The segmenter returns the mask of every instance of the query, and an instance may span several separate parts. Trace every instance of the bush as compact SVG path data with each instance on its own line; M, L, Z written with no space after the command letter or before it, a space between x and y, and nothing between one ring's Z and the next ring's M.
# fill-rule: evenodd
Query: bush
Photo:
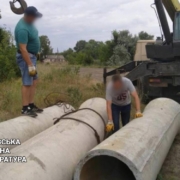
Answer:
M12 78L20 76L20 72L18 67L16 63L16 48L13 44L13 40L12 36L9 32L4 29L0 28L0 78L1 76L0 81L1 83L2 81L12 79Z
M92 56L86 53L82 52L77 52L79 53L74 52L70 54L66 57L66 58L69 63L69 64L78 65L80 64L85 65L89 65L93 64L94 61L93 60Z

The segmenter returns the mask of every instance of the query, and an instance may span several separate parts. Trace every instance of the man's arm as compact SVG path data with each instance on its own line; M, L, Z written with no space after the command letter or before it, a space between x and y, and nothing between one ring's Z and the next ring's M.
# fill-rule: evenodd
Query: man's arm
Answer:
M129 80L128 83L128 87L132 97L133 97L135 101L136 113L136 118L138 116L142 116L141 111L141 106L140 99L137 92L135 87L132 82L132 81Z
M113 121L112 114L112 107L111 109L112 102L107 100L107 109L108 119L109 121Z
M136 112L139 113L141 112L141 106L140 99L136 90L131 93L131 94L135 101Z
M106 102L107 106L107 111L108 119L109 121L113 121L112 112L112 107L111 109L112 102L112 98L111 91L109 87L110 86L107 86L106 91L106 100L107 104Z
M33 66L33 65L28 52L26 47L28 46L25 44L19 44L19 49L20 47L21 54L23 58L27 64L29 66Z
M106 98L107 104L107 108L108 122L106 126L106 132L108 132L108 133L114 130L114 126L112 114L112 107L111 109L112 101L112 97L109 89L107 86L106 93Z
M108 100L107 101L107 110L108 118L108 122L106 126L106 132L108 133L114 130L114 126L112 114L112 107L111 109L112 102Z
M28 36L28 31L24 29L22 29L18 31L17 35L16 39L17 37L18 46L19 44L19 49L23 58L27 64L28 66L32 66L33 65L29 56L29 54L27 50Z

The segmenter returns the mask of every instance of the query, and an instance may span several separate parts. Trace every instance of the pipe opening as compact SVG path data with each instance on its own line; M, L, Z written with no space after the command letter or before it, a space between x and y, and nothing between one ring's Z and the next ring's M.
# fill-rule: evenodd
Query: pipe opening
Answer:
M128 166L119 160L113 157L112 157L104 155L102 156L98 156L93 158L86 162L81 171L80 178L80 180L136 180L132 172L128 167Z

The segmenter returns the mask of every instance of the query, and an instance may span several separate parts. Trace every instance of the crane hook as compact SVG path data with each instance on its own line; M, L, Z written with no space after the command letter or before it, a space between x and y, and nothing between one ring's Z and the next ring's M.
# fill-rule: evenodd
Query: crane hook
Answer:
M9 2L10 4L10 6L13 13L14 11L14 13L19 15L23 14L25 10L27 7L27 2L26 4L25 0L14 0ZM14 4L17 2L19 2L21 7L17 8L16 8Z

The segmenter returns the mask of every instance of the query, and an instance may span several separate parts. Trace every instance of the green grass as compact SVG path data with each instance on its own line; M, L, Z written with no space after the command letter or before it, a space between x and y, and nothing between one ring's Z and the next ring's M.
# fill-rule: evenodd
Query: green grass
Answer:
M83 77L79 75L79 68L66 65L67 66L63 66L59 64L38 64L39 82L37 89L35 100L35 103L39 106L43 108L47 106L44 102L44 99L47 97L49 104L54 104L60 100L68 102L76 108L77 108L86 100L93 97L104 97L104 88L102 84L97 84L92 80L90 76L83 76ZM21 79L12 79L14 80L4 82L0 84L1 88L0 103L0 122L20 115L21 106ZM46 95L50 94L48 97Z
M81 76L79 73L80 67L76 66L57 64L59 63L50 64L52 63L44 64L39 63L38 66L39 82L36 93L35 102L38 106L44 108L48 106L56 103L61 100L71 104L76 108L77 108L86 100L90 98L97 97L105 97L105 86L101 83L97 83L97 81L93 80L90 74L85 75ZM6 81L0 84L1 89L0 100L0 121L3 121L19 116L21 109L22 105L21 100L21 87L22 85L20 77L19 79L14 79L10 81ZM132 120L134 117L135 111L135 107L133 102L132 109ZM48 101L48 104L44 103ZM44 102L45 98L47 100Z
M105 86L101 83L97 83L97 81L93 80L91 74L87 74L82 76L79 75L80 70L80 66L64 65L56 63L51 64L51 63L44 64L38 63L39 84L38 85L35 99L35 103L40 107L44 108L48 105L44 102L45 98L49 105L54 104L61 100L71 104L76 108L77 108L86 100L93 97L101 97L105 98ZM0 101L0 121L8 120L9 119L20 115L20 111L22 106L21 103L21 79L13 79L13 80L0 83L1 88ZM135 106L133 101L132 105L132 109L131 116L134 120L135 110ZM144 105L142 105L142 109L144 109Z

